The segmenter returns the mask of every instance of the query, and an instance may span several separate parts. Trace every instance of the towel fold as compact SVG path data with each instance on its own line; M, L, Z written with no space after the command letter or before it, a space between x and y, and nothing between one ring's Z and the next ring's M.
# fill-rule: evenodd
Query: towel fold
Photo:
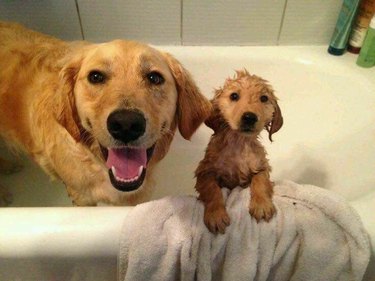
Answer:
M272 281L331 281L336 280L349 281L362 280L370 257L369 238L357 214L344 199L326 190L313 186L297 184L285 181L275 185L273 198L277 211L276 215L269 223L263 222L258 223L248 214L248 205L250 198L249 189L236 188L231 191L223 189L226 206L231 222L224 235L214 235L209 232L203 222L203 204L192 196L169 197L139 205L132 210L125 220L121 235L118 263L119 280L134 281L140 280L163 281L173 280L190 281L243 281Z

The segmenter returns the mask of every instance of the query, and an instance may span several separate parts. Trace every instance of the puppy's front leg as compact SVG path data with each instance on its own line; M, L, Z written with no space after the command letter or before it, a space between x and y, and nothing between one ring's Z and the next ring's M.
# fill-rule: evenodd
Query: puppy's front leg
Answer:
M205 224L210 231L215 234L219 232L223 234L225 233L225 229L230 223L230 219L225 207L224 201L221 190L220 186L218 185L214 176L204 176L202 177L197 177L197 182L195 188L199 193L199 198L204 204L205 209L204 212L204 220Z
M252 177L250 188L251 192L251 196L249 208L250 213L258 222L263 219L266 221L270 220L276 211L275 207L272 201L273 187L273 183L269 180L269 171L261 171Z

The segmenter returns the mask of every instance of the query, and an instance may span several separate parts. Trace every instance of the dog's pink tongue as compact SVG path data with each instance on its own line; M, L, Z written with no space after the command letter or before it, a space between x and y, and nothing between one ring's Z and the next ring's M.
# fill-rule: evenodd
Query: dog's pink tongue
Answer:
M147 156L146 149L121 148L115 149L108 149L108 156L106 164L110 170L113 166L116 171L116 177L124 179L131 179L137 177L141 166L146 169L147 160Z

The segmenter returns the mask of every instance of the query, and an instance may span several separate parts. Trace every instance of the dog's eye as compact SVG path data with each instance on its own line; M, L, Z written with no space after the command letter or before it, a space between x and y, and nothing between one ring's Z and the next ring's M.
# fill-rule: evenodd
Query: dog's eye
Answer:
M238 101L240 97L239 94L234 92L234 94L233 92L230 96L230 99L233 101Z
M260 98L260 101L263 103L267 102L269 100L268 96L264 95L263 94Z
M88 76L88 81L93 84L96 84L103 83L105 79L105 75L99 71L93 70L95 71L91 71Z
M163 76L158 72L154 71L151 72L147 74L147 78L151 84L158 85L162 84L165 81Z

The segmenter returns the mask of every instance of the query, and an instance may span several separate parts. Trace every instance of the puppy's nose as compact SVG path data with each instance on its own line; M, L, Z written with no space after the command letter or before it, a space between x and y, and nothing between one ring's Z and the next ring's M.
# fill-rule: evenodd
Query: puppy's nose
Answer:
M258 119L257 115L251 112L246 112L242 115L241 120L241 125L246 128L253 127L254 125L258 120Z
M110 134L117 140L119 140L125 143L136 140L137 139L144 134L146 125L146 121L142 113L137 111L133 110L122 109L124 110L118 110L113 112L108 116L107 121L107 128Z

